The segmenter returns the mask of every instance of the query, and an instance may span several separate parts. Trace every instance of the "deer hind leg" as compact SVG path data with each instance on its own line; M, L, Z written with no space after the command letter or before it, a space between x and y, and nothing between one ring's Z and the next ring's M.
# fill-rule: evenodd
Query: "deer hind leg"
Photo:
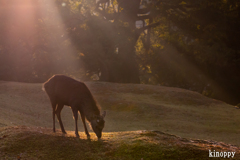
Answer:
M90 135L87 129L85 121L85 115L84 114L80 112L81 118L84 125L85 132L88 138L90 138Z
M61 110L63 109L64 105L63 104L59 104L58 103L57 108L55 112L57 116L57 118L59 122L61 129L62 133L66 134L66 132L63 125L61 118Z
M51 99L52 111L53 125L53 132L55 132L55 114L56 106L57 104L53 101Z

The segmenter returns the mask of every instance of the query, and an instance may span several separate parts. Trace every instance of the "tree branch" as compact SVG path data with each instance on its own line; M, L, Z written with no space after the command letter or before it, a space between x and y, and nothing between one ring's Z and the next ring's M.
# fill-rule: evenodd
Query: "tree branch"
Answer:
M137 16L137 20L143 20L151 18L153 16L147 15L143 15L145 16Z
M108 20L114 20L116 17L117 13L111 14L106 13L104 10L100 10L99 8L94 9L98 12Z
M147 8L139 9L138 12L138 14L148 14L146 13L150 12L151 8L149 7Z
M143 27L139 29L138 30L139 33L143 32L144 30L152 28L157 26L160 25L160 22L156 22L156 23L151 24L147 26Z
M157 26L161 23L159 22L157 22L149 25L136 30L135 34L136 33L135 37L137 41L137 39L138 39L140 35L144 30L152 28Z

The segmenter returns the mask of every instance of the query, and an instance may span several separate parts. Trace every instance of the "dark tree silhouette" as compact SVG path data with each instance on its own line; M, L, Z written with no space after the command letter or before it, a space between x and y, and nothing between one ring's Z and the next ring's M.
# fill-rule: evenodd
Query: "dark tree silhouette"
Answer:
M114 57L117 58L117 61L114 60L108 63L104 63L104 59L101 60L101 75L100 80L106 81L128 83L140 83L139 74L139 66L136 60L135 50L135 46L138 39L141 33L148 30L149 34L150 29L158 25L160 23L153 23L152 19L153 19L151 12L152 6L144 3L140 0L129 1L125 0L109 1L104 0L100 0L97 4L95 11L99 13L106 21L112 21L108 23L113 27L116 34L116 39L113 50L117 50ZM137 20L138 22L142 21L142 26L138 27L136 24ZM150 37L148 37L148 45L149 47ZM148 20L148 24L145 23L146 20Z

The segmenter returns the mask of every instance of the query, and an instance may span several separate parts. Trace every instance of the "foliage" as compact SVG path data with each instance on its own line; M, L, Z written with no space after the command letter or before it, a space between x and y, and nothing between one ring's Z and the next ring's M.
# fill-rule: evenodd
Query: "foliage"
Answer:
M142 0L131 1L123 0L101 0L97 1L91 0L56 0L30 1L26 0L20 1L14 0L10 1L0 0L0 35L0 80L8 80L30 82L43 82L52 75L58 73L76 76L84 80L97 79L104 81L126 83L140 83L157 84L184 88L196 91L205 95L224 100L230 103L239 103L240 57L238 41L240 24L239 19L240 12L239 1L235 0L219 1L215 0L210 2L206 0L198 1L184 0L186 1L174 0L167 2L159 0L149 2Z
M238 39L240 32L235 28L240 26L239 19L239 1L202 1L179 1L163 2L159 1L155 4L157 9L154 13L160 17L155 18L155 21L159 21L161 25L152 30L151 37L151 48L147 49L146 45L147 37L143 34L138 44L138 53L142 67L143 74L142 78L145 82L154 84L159 83L163 85L179 87L197 91L208 96L224 100L230 103L237 103L239 95L240 67L240 63ZM148 75L146 77L146 70Z

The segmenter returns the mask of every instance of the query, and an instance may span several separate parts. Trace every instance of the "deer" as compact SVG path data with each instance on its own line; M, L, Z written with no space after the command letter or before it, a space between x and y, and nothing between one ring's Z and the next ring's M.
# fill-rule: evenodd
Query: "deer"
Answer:
M61 118L61 111L65 105L70 107L72 111L75 122L75 136L79 138L77 120L78 122L78 113L80 113L82 122L84 126L85 133L89 139L90 135L86 126L85 119L90 123L90 126L95 133L99 140L102 136L102 131L104 127L105 123L104 119L106 115L106 110L100 116L100 106L96 102L93 96L87 86L82 82L76 80L70 77L63 75L54 75L43 84L43 89L47 94L50 100L52 108L53 128L53 132L56 132L55 127L55 116L56 114L62 133L66 134Z

